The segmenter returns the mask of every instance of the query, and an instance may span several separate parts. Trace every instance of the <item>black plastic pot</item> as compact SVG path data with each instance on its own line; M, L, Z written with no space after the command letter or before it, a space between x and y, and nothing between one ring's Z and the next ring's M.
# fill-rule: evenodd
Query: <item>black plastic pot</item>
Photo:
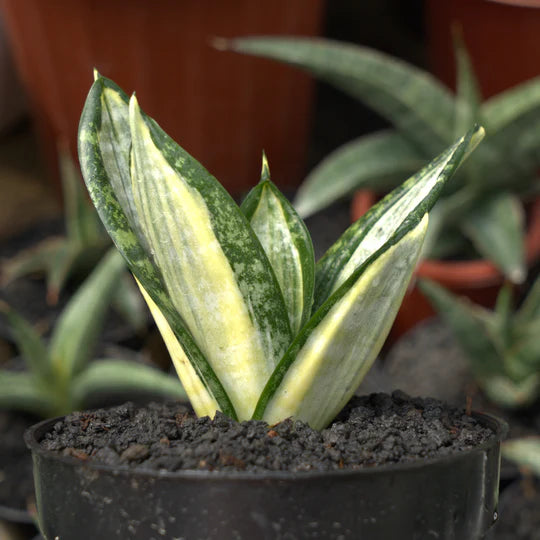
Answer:
M506 433L506 424L490 416L477 414L477 418L496 432L497 436L474 450L434 460L351 471L290 473L268 473L185 471L170 473L144 472L108 467L44 451L38 444L44 434L52 429L57 420L49 420L35 425L27 431L25 438L33 456L37 504L42 532L47 540L86 540L123 538L147 540L157 539L208 540L212 539L277 540L296 539L413 540L440 539L473 540L483 538L496 518L500 462L500 441Z

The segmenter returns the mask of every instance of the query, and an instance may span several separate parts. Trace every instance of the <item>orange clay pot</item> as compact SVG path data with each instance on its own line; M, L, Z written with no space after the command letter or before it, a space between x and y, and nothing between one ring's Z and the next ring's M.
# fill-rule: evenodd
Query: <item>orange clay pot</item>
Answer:
M540 32L540 0L426 0L425 5L425 13L428 57L431 70L435 75L451 88L455 88L455 62L452 39L452 26L460 27L477 75L483 96L487 98L521 82L540 75L540 47L538 43Z
M312 98L313 83L308 76L286 66L251 57L217 51L209 44L213 37L230 37L253 34L317 35L321 26L324 0L278 0L271 2L259 0L108 0L1 0L0 5L20 75L28 95L39 136L50 168L56 169L56 140L66 140L75 155L78 122L85 98L92 83L94 67L120 85L128 94L136 90L142 107L177 141L216 176L236 196L258 183L263 148L269 158L273 179L284 188L295 186L303 178Z
M428 260L421 261L418 266L408 291L402 303L389 337L390 344L404 333L423 320L435 314L429 302L415 285L416 278L426 278L436 282L457 294L466 296L476 303L489 307L494 305L497 293L504 281L504 277L498 269L491 263L485 260L457 261ZM529 215L529 223L526 238L526 251L528 264L532 265L540 259L540 199L537 199L531 207ZM354 222L365 213L376 201L376 195L370 191L357 191L354 196L351 208L351 218Z

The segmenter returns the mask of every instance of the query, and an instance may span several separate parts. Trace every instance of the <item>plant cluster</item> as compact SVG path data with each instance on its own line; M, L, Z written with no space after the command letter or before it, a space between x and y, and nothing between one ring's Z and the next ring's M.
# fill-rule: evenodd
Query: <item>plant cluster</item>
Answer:
M130 99L116 84L96 73L82 114L79 131L79 153L81 169L91 197L106 228L135 277L169 349L177 371L197 415L214 415L218 409L236 420L255 418L274 423L290 416L304 420L317 430L327 425L350 398L375 359L390 328L421 251L431 209L447 180L483 136L483 128L475 127L351 226L315 266L311 238L296 211L270 180L268 165L264 158L261 180L239 207L213 176L163 132L156 122L142 112L134 95Z
M79 172L66 149L59 148L59 161L63 195L65 236L51 237L9 259L2 262L1 271L2 284L6 285L19 278L31 274L44 274L47 286L47 302L52 305L56 304L68 280L82 281L96 265L111 246L110 238L104 230L95 209L88 201ZM144 328L146 321L144 303L130 276L125 272L124 276L117 281L116 286L111 292L112 303L117 312L136 330Z
M0 304L0 309L8 319L15 340L25 364L25 370L0 369L0 408L27 411L43 417L59 416L84 407L90 397L106 393L127 391L160 393L179 398L186 396L179 381L147 365L126 360L108 359L91 359L98 338L102 329L110 298L125 273L124 260L112 247L65 307L54 328L49 343L45 341L31 324L5 303Z
M479 386L492 401L504 407L512 408L530 405L540 398L540 281L538 277L519 309L513 309L512 287L508 284L501 288L493 311L472 303L470 300L456 296L434 282L423 280L419 283L420 288L452 330L468 358L471 370Z
M370 107L393 125L393 129L364 136L343 146L324 159L300 187L295 202L299 214L305 217L357 189L366 188L381 192L392 188L447 146L456 136L477 123L485 127L486 139L480 148L447 185L441 198L431 213L430 231L425 250L426 255L436 258L473 256L477 253L491 261L513 282L521 283L526 275L523 200L537 193L540 186L537 174L540 164L540 78L529 81L483 102L468 54L460 40L456 40L458 92L454 95L429 73L383 53L364 47L322 39L261 37L216 41L216 47L278 60L301 68L342 90Z

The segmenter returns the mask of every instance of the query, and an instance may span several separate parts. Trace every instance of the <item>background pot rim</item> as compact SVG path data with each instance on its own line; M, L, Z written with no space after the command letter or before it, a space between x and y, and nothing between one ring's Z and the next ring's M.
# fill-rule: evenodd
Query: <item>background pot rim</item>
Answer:
M157 477L161 479L178 479L208 481L228 481L232 480L253 481L289 481L293 482L334 477L343 478L352 477L375 476L380 474L410 471L427 466L434 466L447 465L453 462L466 459L492 448L499 444L506 436L508 432L508 424L503 420L495 415L473 411L472 416L484 426L493 430L494 434L490 439L471 449L438 457L421 459L409 462L351 469L346 469L326 471L266 471L262 472L244 471L223 471L191 470L163 471L148 469L132 469L125 466L118 467L93 461L83 461L71 456L65 456L42 448L38 441L46 432L50 431L56 422L65 417L59 417L42 421L28 428L24 435L25 443L32 453L44 459L53 460L67 465L83 467L87 469L118 475L144 477Z

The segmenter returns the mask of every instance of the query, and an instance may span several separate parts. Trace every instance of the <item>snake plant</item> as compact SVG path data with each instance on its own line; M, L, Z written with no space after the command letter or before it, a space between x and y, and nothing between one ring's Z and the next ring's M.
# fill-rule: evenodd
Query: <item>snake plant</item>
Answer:
M265 37L215 41L217 47L285 62L303 69L338 88L367 105L391 123L394 128L361 137L335 150L310 173L298 191L294 206L304 218L357 189L368 188L380 192L393 188L444 148L458 135L475 123L483 125L486 131L485 141L475 154L447 185L443 195L431 214L430 232L424 254L435 258L481 256L491 261L513 282L522 282L526 274L524 247L524 221L522 199L539 191L537 172L540 168L540 77L482 102L474 72L463 43L456 41L458 90L454 95L429 73L386 54L364 47L321 39Z
M111 246L110 238L104 230L94 208L87 199L82 179L69 153L65 149L59 148L59 159L64 205L64 224L66 232L65 236L53 236L3 262L1 268L2 285L6 285L23 276L31 274L44 274L46 279L48 304L55 305L68 280L75 278L79 281L91 271ZM140 330L147 324L144 303L132 279L126 274L117 283L115 290L111 292L113 308L136 330Z
M112 293L125 273L124 261L114 248L110 248L99 264L81 286L65 307L53 330L50 341L46 342L31 324L5 303L0 303L0 310L6 317L27 369L23 371L0 369L0 409L22 410L46 417L62 415L84 407L91 396L111 392L145 392L159 393L178 398L186 396L178 380L147 365L125 360L109 359L99 359L91 361L94 347L101 331Z
M472 372L480 387L492 401L504 407L513 408L530 405L540 397L540 341L538 337L540 333L540 276L534 284L519 309L512 309L512 288L507 284L500 290L495 308L491 311L473 303L468 299L457 297L439 285L423 279L418 285L453 331L458 341L469 360Z
M483 136L483 128L473 129L354 224L315 266L312 243L306 227L291 205L270 180L268 164L264 159L261 179L240 207L216 180L141 110L134 94L130 99L115 83L96 73L82 114L79 131L79 153L81 169L91 197L106 228L136 278L167 345L177 371L197 415L213 416L218 409L235 420L254 418L272 423L291 417L302 419L318 430L328 424L349 399L374 360L393 321L419 255L428 222L427 215L447 179Z

